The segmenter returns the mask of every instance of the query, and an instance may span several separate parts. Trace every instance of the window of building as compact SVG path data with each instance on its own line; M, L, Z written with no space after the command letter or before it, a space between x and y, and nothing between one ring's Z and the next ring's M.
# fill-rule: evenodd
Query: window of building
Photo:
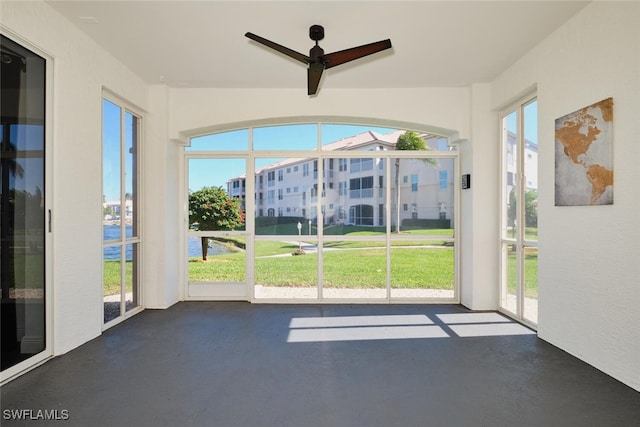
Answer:
M370 158L365 158L359 159L350 159L350 169L352 173L364 171L372 170L373 168L374 159Z
M342 196L346 195L347 193L347 182L345 181L341 181L343 182L339 182L339 195Z
M418 175L411 175L411 191L413 192L417 192L418 190Z
M439 178L440 184L439 186L440 190L447 190L448 186L448 174L446 170L443 170L439 172Z
M354 178L349 181L350 194L350 198L364 198L373 197L373 176L367 176L369 177Z

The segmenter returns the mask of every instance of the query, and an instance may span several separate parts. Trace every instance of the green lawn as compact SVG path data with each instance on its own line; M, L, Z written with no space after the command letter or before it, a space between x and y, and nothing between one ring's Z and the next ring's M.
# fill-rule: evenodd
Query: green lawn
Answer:
M527 248L525 253L524 272L524 289L525 297L536 299L538 298L538 256L536 248ZM509 293L515 295L516 291L516 252L509 252L507 256L507 289Z
M103 295L114 295L120 293L121 274L120 261L104 261L103 276L104 284ZM128 260L125 264L126 274L125 292L131 292L133 287L133 277L132 262Z
M378 247L368 247L372 242L331 242L335 243L349 243L341 246L342 250L326 250L323 256L323 286L346 288L384 288L386 284L386 249ZM393 248L391 264L392 288L419 288L452 289L454 283L453 248ZM298 246L275 242L262 241L256 243L255 280L258 285L277 286L315 287L317 283L318 260L316 252L299 256L265 257L267 255L292 253ZM189 260L189 281L194 282L209 281L213 282L224 281L241 282L245 280L245 257L243 253L210 256L206 263L195 257Z
M454 289L454 250L450 243L454 230L409 230L399 235L416 236L425 236L425 240L404 240L396 234L391 237L391 288ZM378 241L324 241L323 268L324 287L349 288L384 288L386 284L386 240L382 239ZM316 252L298 256L286 256L298 249L298 244L276 241L255 241L255 282L262 285L275 286L316 287L317 283L318 258ZM246 259L244 238L238 238L237 243L240 251L228 254L209 256L207 263L198 258L190 258L188 265L189 282L245 282ZM525 257L525 297L537 298L537 249L529 248ZM104 266L105 295L119 293L120 273L119 261L105 261ZM515 294L515 253L508 253L508 291ZM358 227L344 226L341 231L350 230L348 235L380 235L377 230L364 230ZM131 291L131 262L126 262L127 290ZM443 236L445 240L430 239L431 236ZM296 242L298 236L292 236L291 242ZM233 243L234 238L228 238L226 243ZM531 237L536 234L528 230Z
M32 289L42 289L44 284L44 257L43 253L32 254L20 252L10 254L9 267L9 276L13 282L11 286L21 290L25 288Z

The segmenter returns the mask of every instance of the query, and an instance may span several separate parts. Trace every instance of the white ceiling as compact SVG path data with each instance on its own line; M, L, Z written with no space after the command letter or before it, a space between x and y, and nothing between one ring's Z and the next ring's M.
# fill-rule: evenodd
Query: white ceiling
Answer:
M328 53L388 38L392 40L392 49L325 71L321 88L382 88L456 86L479 82L489 82L588 3L581 1L361 1L186 1L69 1L49 0L51 5L146 81L150 83L164 82L176 87L260 88L299 88L306 91L306 66L243 37L246 32L251 32L305 54L314 45L307 31L312 24L324 25L326 37L319 44Z

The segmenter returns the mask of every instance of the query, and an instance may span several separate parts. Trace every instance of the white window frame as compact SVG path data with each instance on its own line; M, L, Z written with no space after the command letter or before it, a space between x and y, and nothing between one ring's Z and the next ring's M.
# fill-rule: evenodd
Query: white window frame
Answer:
M525 197L526 184L525 167L525 158L524 111L527 106L537 101L537 94L531 93L518 100L500 113L499 122L501 139L500 144L500 154L501 166L500 179L501 183L500 188L501 193L500 202L500 251L501 255L500 270L500 283L498 307L501 312L527 325L537 331L537 323L531 321L524 317L524 257L526 248L538 248L537 240L527 240L525 236L525 212L526 205L523 201ZM504 251L507 246L513 246L516 251L516 308L515 313L506 307L504 291L507 286L508 274L508 265ZM505 153L504 144L508 137L507 132L503 127L503 120L515 111L517 128L516 133L517 158L513 160L513 153ZM508 184L516 186L516 201L516 223L521 225L516 227L516 235L510 238L506 228L508 217L508 205L509 195L505 189ZM508 162L516 163L516 173L512 175L512 182L508 183L509 179Z
M126 176L125 161L126 156L125 149L126 145L125 138L125 114L129 113L138 119L136 165L137 176L135 180L137 187L134 210L137 214L133 217L137 223L137 235L127 239L124 225L121 226L121 233L119 242L103 242L102 248L117 246L121 247L121 263L126 258L126 246L132 244L137 244L138 248L137 266L134 270L137 274L136 280L137 286L134 300L138 300L138 305L129 311L125 310L124 314L102 324L103 331L116 325L140 312L144 309L142 288L143 278L142 247L142 232L141 221L142 191L143 185L142 180L143 174L141 156L144 137L144 122L143 113L132 104L121 97L103 87L101 101L106 100L120 107L120 140L121 149L120 156L120 203L126 207L125 196ZM124 269L121 273L121 285L125 283L126 278ZM103 302L104 276L100 292L100 300ZM102 310L101 315L104 320L104 304L101 303ZM101 187L101 200L104 187L104 183Z

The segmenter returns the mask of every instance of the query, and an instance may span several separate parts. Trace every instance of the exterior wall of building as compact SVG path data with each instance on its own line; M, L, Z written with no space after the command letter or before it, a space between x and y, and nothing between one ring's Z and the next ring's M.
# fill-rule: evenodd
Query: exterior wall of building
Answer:
M395 171L396 165L394 159L372 158L324 158L322 166L317 159L287 159L262 168L255 173L255 184L256 216L279 216L296 217L318 223L318 202L325 225L348 225L385 226L387 174L391 171L390 184L392 198L396 197ZM401 202L400 211L400 220L413 219L444 219L452 221L454 212L454 165L451 159L435 160L433 165L419 159L401 159L400 164L399 184ZM227 182L227 192L231 197L243 200L246 196L246 177L240 176ZM372 137L368 142L359 144L356 149L367 152L392 150L395 145ZM428 140L432 149L442 148L443 142L446 146L446 138ZM395 132L395 139L403 132ZM320 169L323 179L318 179ZM395 226L395 214L391 222Z

